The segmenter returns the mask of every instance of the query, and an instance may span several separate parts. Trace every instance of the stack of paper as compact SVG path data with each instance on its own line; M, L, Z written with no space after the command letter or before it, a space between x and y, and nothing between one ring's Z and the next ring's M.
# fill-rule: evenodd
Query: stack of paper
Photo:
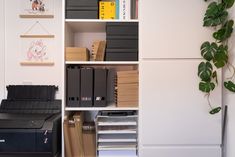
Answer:
M130 71L121 71L117 72L117 106L120 107L138 107L138 87L139 89L138 71L134 70Z

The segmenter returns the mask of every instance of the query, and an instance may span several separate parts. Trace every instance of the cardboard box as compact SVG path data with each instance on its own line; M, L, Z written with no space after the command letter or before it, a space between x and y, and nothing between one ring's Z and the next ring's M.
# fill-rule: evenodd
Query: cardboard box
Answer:
M89 59L89 50L87 48L77 47L66 47L65 53L65 57L66 61L88 61Z

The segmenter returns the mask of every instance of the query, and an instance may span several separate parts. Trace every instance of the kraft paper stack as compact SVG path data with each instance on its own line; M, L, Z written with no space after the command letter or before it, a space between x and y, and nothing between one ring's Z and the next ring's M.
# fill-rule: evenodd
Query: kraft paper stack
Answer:
M139 82L138 75L139 75L137 70L134 70L130 71L121 71L117 72L117 107L138 107L138 94Z

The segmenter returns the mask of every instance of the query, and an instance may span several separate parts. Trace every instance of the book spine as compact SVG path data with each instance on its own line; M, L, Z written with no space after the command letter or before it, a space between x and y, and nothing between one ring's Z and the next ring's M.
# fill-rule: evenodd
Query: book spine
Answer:
M131 0L120 0L120 7L119 5L120 9L120 19L125 20L129 20L131 17Z
M119 6L119 0L114 1L116 2L116 19L119 19L119 9L120 11Z
M99 9L99 18L102 19L115 19L116 12L115 9L116 11L116 6L115 1L100 1L99 4L100 2Z

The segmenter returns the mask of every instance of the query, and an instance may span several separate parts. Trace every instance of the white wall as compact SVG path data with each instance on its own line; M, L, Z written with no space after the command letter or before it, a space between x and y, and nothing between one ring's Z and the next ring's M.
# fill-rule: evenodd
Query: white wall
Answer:
M235 148L234 150L235 144L235 94L227 91L228 90L224 90L224 95L223 99L224 105L228 105L228 114L227 125L226 143L225 141L226 146L225 153L225 157L234 157L235 155ZM232 65L235 65L235 30L232 35L229 42L230 46L229 48L230 52L230 62L234 64ZM232 16L231 17L234 21L235 19L235 6L232 7L234 8L230 11ZM231 76L231 73L228 72L228 70L225 74L224 79L226 79L226 77Z
M20 0L5 0L5 5L7 9L5 10L6 24L6 38L5 49L6 47L5 56L5 85L14 84L24 84L24 83L36 85L39 84L50 84L59 86L59 91L57 97L61 98L63 89L62 91L63 57L62 52L63 48L62 25L62 2L57 0L53 0L54 4L54 19L27 19L19 18L20 8ZM20 35L26 32L36 21L39 21L50 33L55 35L54 42L55 40L55 47L53 52L53 56L54 66L21 66L20 63L22 55L21 48L22 41Z
M5 29L4 24L5 26L4 10L5 9L4 6L4 0L0 0L0 101L3 97L4 99L4 76L5 78L4 73L4 34L5 30L3 29Z

